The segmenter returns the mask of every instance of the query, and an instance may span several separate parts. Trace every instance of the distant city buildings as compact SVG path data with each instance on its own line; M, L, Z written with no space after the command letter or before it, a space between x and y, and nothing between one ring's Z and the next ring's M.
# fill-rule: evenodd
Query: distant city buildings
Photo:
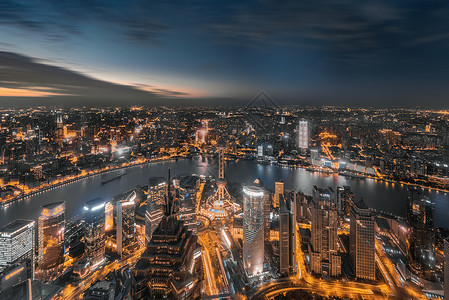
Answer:
M251 276L259 274L263 272L264 258L264 212L263 208L264 192L261 188L254 186L243 186L243 221L244 225L243 242L243 262L246 272Z
M360 200L353 205L351 209L350 220L350 233L349 250L351 263L354 269L355 275L358 278L372 280L376 280L375 245L375 224L374 216L364 202Z
M42 206L41 214L38 220L38 244L39 248L38 263L38 277L45 281L51 281L60 275L63 270L64 259L65 211L65 202L57 202Z

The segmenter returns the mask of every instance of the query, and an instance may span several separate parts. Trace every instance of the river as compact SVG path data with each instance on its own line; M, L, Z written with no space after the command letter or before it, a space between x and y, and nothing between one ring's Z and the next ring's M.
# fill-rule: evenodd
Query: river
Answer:
M40 213L40 206L48 203L66 200L66 220L82 213L82 205L85 201L98 197L109 199L115 195L129 190L138 185L146 185L150 176L167 176L169 168L172 176L192 174L205 175L216 173L214 169L216 163L212 161L197 159L183 159L178 161L170 161L153 163L148 165L137 166L126 169L126 173L121 178L102 185L102 180L113 177L121 171L116 171L106 174L97 175L50 190L13 203L7 207L0 209L0 227L18 218L37 221ZM226 175L228 181L248 183L257 178L261 179L269 189L274 189L274 183L278 178L284 181L286 189L299 189L307 194L311 194L314 185L325 187L333 187L345 185L351 186L356 198L362 197L369 207L401 216L405 216L407 188L398 184L388 183L371 179L352 179L334 174L330 175L318 173L312 173L302 169L293 169L271 165L261 165L251 161L227 162ZM442 192L430 191L429 196L435 203L435 212L436 226L449 228L449 195Z

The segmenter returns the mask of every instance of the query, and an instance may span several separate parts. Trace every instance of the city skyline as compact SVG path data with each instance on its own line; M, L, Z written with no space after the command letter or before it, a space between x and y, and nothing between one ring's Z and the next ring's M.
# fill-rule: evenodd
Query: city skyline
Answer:
M449 86L446 81L449 76L449 2L444 0L411 1L299 0L234 0L224 1L98 0L66 1L44 0L0 0L0 300L142 299L199 300L203 299L296 300L390 299L449 300Z

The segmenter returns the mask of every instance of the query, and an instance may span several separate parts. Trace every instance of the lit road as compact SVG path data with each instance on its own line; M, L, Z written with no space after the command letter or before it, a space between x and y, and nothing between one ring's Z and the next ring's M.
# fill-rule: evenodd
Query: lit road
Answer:
M100 267L81 281L75 286L71 284L66 286L60 294L60 296L54 299L78 299L82 298L84 292L95 282L102 279L109 273L125 266L133 266L137 261L140 257L144 249L139 249L141 250L136 251L134 255L128 258L121 260L117 262L113 261L107 264L103 267Z
M207 281L208 290L208 294L209 296L218 294L218 290L216 284L216 279L212 265L210 255L210 251L208 246L209 240L206 235L207 234L201 233L198 234L198 235L201 246L202 244L203 252L202 254L203 262L206 271L205 274Z
M385 284L370 284L355 282L344 282L340 280L327 281L327 280L316 278L308 273L305 266L305 258L300 246L301 244L300 235L297 234L296 254L297 262L297 275L288 278L276 279L264 284L260 285L256 291L251 296L252 299L256 299L264 295L269 298L288 291L298 289L306 289L325 296L338 296L343 297L356 298L361 296L365 299L384 299L391 295L391 290L389 286ZM297 229L301 226L299 223Z

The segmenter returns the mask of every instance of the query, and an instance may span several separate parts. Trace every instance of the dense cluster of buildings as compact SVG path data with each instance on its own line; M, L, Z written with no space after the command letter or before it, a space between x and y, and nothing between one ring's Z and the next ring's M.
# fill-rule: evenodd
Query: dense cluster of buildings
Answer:
M329 108L302 108L263 110L256 108L244 109L128 109L111 108L105 109L50 111L36 109L1 113L0 142L1 198L8 201L22 196L41 185L106 168L125 166L133 162L146 162L154 158L205 158L217 164L216 174L164 177L150 177L147 184L108 199L85 199L80 217L67 220L64 201L43 205L37 221L17 220L0 228L0 297L38 299L53 285L56 296L92 299L199 299L206 296L240 298L251 297L266 288L288 283L295 287L301 278L311 283L317 277L329 282L342 279L364 284L359 290L371 288L381 295L419 291L428 297L442 298L449 281L447 236L434 227L435 205L418 185L444 189L449 181L447 116L437 112L400 110L393 111ZM367 207L359 195L355 195L349 186L313 187L310 195L286 188L280 179L268 188L260 179L248 178L247 182L235 182L225 176L225 162L237 159L252 160L256 163L300 167L313 171L333 173L359 178L368 177L414 183L418 188L408 187L406 218L383 214ZM381 282L387 282L388 292L374 289Z

